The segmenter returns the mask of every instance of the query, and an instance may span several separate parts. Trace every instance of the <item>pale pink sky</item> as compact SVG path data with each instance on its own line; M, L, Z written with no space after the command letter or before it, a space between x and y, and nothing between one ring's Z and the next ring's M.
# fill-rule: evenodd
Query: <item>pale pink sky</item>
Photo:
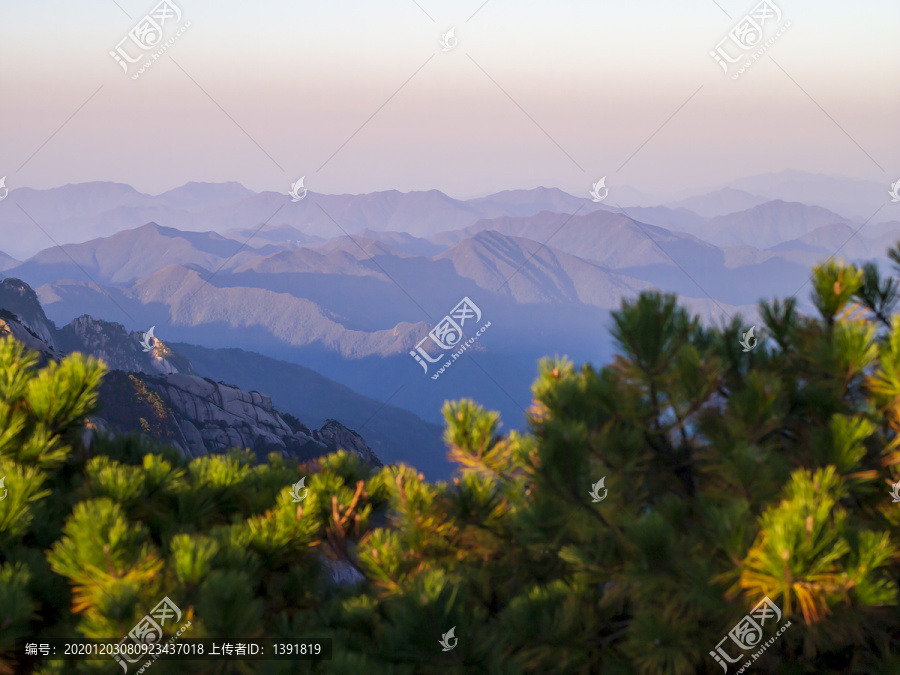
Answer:
M133 82L107 54L157 0L96 0L86 4L44 0L6 6L0 30L3 103L0 113L0 171L9 186L47 187L94 180L113 180L153 194L192 181L238 181L255 190L280 190L301 175L315 192L358 193L386 189L436 189L463 198L503 189L555 186L577 193L601 176L661 196L695 186L721 185L732 178L790 168L890 182L900 178L900 5L894 0L777 2L790 27L764 57L736 82L724 75L708 53L755 2L699 0L680 2L513 2L506 0L437 2L419 1L314 3L279 0L263 3L176 1L190 27L150 70ZM455 25L458 45L441 52L439 37Z

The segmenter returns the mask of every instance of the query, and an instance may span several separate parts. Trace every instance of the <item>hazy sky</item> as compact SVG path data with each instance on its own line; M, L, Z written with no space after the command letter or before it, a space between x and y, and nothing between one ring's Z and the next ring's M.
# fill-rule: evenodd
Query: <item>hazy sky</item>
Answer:
M556 186L578 194L603 175L651 194L666 195L686 188L722 185L737 177L789 168L890 182L900 179L900 6L897 0L817 1L776 0L787 28L761 59L735 81L724 73L708 53L756 3L743 0L611 1L414 0L315 2L296 0L256 2L177 0L182 22L170 21L166 32L191 24L156 63L135 81L108 54L155 4L154 0L45 0L6 4L0 30L0 129L0 171L9 187L47 187L94 180L113 180L154 194L191 181L238 181L252 189L282 191L303 174L310 190L328 193L437 189L462 199L502 189ZM438 41L453 26L458 44L444 53Z

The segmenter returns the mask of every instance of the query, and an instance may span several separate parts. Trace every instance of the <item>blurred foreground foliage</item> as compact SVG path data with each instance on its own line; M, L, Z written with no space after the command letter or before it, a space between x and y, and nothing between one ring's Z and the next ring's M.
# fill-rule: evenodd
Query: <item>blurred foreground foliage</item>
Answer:
M467 399L445 405L446 441L459 473L450 483L430 484L410 466L387 466L375 472L344 451L300 467L274 455L260 464L247 451L190 460L139 437L97 438L85 449L85 418L94 411L104 364L76 353L39 370L36 358L10 339L0 343L0 471L9 494L0 502L0 673L30 672L12 650L15 640L75 636L121 638L164 596L171 598L193 624L185 637L332 637L334 656L330 662L182 662L162 659L152 667L161 673L439 673L678 674L723 672L709 652L766 595L792 624L751 666L758 673L900 673L898 592L900 504L891 501L890 486L900 480L900 331L895 280L882 278L873 264L860 269L831 262L816 269L811 280L818 317L801 316L793 300L762 303L762 340L746 353L737 340L745 328L737 319L722 329L705 328L669 295L645 293L613 315L619 356L602 371L558 359L541 362L527 433L500 434L499 417ZM109 661L38 662L33 673L122 672ZM325 560L355 569L359 583L334 584ZM306 474L308 497L294 504L290 486ZM458 645L444 653L438 641L454 625ZM607 497L595 503L590 491L602 477Z

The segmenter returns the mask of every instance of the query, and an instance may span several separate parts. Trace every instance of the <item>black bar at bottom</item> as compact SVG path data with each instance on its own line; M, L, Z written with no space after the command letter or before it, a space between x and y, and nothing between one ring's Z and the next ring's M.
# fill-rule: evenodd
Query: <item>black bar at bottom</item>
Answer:
M16 654L19 658L50 660L114 660L137 666L156 659L201 660L332 660L332 638L277 639L273 638L259 638L243 640L210 638L178 638L151 643L134 641L130 639L51 638L41 641L19 640L16 644Z

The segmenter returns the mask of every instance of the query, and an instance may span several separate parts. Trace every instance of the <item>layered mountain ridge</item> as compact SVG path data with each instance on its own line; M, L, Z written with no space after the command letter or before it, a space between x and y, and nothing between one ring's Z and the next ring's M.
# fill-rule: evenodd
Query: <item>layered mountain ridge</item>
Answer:
M82 316L60 329L47 319L34 291L21 280L7 278L0 283L0 336L11 336L43 355L44 360L58 360L63 354L77 351L103 359L110 370L101 387L101 409L94 426L114 432L143 432L174 446L187 456L193 457L225 451L231 448L248 448L263 456L274 451L302 460L311 459L338 449L354 452L365 462L380 466L381 461L361 436L333 420L327 420L321 429L311 430L294 417L275 410L270 397L255 391L247 392L235 386L215 382L197 375L188 359L156 339L148 352L141 348L141 334L126 332L122 325Z
M273 192L254 193L235 183L192 183L153 197L123 185L94 183L47 190L12 189L0 217L8 231L43 234L29 223L15 221L24 209L63 245L38 252L23 262L1 259L8 273L32 285L49 316L66 331L89 330L83 315L118 321L134 332L155 326L156 335L207 377L271 394L273 405L315 427L335 417L361 433L383 461L409 461L430 474L450 471L441 437L444 401L470 396L499 413L506 429L524 428L536 361L551 354L565 355L577 363L608 364L619 348L611 336L612 312L650 288L678 294L680 303L707 325L740 323L745 331L759 322L758 301L796 295L800 312L816 311L803 291L813 266L837 253L846 260L885 263L884 252L900 234L900 223L883 187L870 182L847 183L853 195L829 194L837 179L798 173L758 177L664 204L610 183L610 198L600 203L553 188L511 190L463 201L437 191L328 195L311 191L299 203ZM437 382L415 357L422 343L438 356L430 335L465 297L491 326ZM190 373L184 365L164 359L142 365L153 378ZM134 371L144 354L131 355L121 368ZM112 344L93 344L109 358ZM874 202L863 218L857 205ZM802 196L830 197L806 204Z

